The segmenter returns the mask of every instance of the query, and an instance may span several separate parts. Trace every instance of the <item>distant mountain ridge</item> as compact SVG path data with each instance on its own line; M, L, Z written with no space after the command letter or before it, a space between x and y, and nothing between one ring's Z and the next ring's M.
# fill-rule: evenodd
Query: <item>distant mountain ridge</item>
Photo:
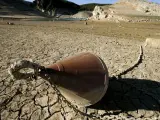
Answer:
M89 4L84 4L80 5L80 10L84 10L93 11L96 5L97 6L109 6L113 4L106 4L92 3L87 3Z

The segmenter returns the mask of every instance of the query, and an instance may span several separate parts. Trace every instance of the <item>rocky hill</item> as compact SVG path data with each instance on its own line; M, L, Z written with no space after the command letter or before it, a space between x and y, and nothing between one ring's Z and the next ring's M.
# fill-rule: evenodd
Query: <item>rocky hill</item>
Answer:
M147 0L120 0L116 3L118 4L122 4L123 2L123 4L131 6L136 10L150 15L155 15L160 16L160 4L155 4L157 3L150 2Z
M160 5L155 3L149 2L146 0L119 0L118 2L114 4L109 7L101 6L96 6L93 12L93 16L92 18L96 20L103 20L120 21L132 21L134 20L130 17L141 17L142 22L143 21L146 21L146 16L147 18L147 22L149 17L157 16L159 19L160 15ZM145 20L144 18L145 16Z

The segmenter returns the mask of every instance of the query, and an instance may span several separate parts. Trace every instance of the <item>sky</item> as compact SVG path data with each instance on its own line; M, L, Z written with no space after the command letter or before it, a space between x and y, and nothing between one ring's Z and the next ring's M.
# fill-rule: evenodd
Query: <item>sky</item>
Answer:
M93 3L114 3L118 0L69 0L67 1L71 1L80 5L80 4ZM160 5L160 0L148 0L151 2L159 3ZM31 1L31 2L34 0L25 0L27 1Z

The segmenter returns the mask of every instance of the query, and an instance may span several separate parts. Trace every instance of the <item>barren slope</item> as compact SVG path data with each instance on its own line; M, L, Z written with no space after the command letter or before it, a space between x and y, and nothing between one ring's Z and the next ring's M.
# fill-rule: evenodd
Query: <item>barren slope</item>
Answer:
M28 5L31 3L27 2L24 2L20 0L13 0L15 1L11 0L0 0L0 17L8 17L23 18L32 17L36 17L43 14L41 14L41 13L35 10Z
M95 8L93 12L93 18L101 20L121 21L125 21L129 22L134 21L134 22L141 21L146 21L144 22L151 21L156 21L160 20L160 5L158 4L147 2L140 0L121 0L116 3L108 7L109 6L105 6L95 7ZM133 18L136 17L135 19Z

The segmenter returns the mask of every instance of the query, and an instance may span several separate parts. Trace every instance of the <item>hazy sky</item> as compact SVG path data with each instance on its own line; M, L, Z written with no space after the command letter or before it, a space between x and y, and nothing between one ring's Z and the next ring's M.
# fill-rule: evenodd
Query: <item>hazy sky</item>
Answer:
M71 1L75 3L80 4L93 3L113 3L117 1L118 0L69 0L67 1ZM148 1L159 3L160 5L160 0L150 0ZM28 1L34 1L32 0L25 0Z

